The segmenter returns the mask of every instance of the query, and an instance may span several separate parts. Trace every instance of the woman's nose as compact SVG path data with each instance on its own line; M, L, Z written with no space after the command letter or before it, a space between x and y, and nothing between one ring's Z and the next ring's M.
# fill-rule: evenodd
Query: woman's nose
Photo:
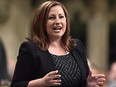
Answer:
M57 25L61 23L59 22L61 22L59 18L58 17L55 21L56 26Z

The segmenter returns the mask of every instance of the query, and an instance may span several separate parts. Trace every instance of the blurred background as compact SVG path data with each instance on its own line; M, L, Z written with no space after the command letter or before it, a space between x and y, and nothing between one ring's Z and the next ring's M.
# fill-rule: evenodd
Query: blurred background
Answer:
M66 7L68 11L70 16L71 30L71 35L73 38L77 38L81 40L83 43L86 49L87 57L92 64L100 71L104 72L108 70L108 68L112 63L112 62L116 61L116 13L116 0L57 0L63 3ZM47 0L0 0L0 37L3 43L6 54L7 62L7 66L8 74L10 75L10 79L12 78L13 72L15 66L16 60L18 54L18 50L22 42L25 41L25 37L26 37L30 36L31 22L34 9L35 9L43 2Z

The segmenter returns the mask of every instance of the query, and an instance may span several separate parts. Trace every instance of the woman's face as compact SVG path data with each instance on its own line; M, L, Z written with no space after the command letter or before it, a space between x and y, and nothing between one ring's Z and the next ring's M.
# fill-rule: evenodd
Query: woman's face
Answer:
M46 30L48 34L49 39L51 40L57 38L58 39L62 37L66 30L66 19L65 14L61 6L59 5L55 6L50 9L50 11L48 15L46 27Z

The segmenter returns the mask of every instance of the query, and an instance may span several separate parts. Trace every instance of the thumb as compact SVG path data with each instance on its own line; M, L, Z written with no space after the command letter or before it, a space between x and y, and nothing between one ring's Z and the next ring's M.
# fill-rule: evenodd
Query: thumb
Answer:
M92 77L91 79L92 75L92 71L90 71L87 79L90 80L92 80Z
M92 71L89 72L89 77L93 76L92 75Z

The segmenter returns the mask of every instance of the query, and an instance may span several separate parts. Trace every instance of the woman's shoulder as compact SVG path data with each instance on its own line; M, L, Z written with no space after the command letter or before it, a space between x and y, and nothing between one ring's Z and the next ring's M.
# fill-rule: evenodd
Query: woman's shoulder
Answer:
M38 50L39 49L37 45L35 45L37 44L32 41L25 41L21 43L20 48L21 49L23 49L32 50L30 51L34 50Z
M77 49L82 52L84 50L85 50L84 46L81 40L79 39L72 39L73 43L76 43L76 49Z
M74 38L70 40L77 42L75 43L79 44L82 44L82 41L80 39L76 39Z
M84 49L84 47L83 43L79 38L77 41L77 45L82 49Z
M33 41L29 40L27 41L25 41L21 43L21 46L35 46L36 45Z
M75 38L71 39L74 44L75 42L78 46L82 46L83 44L81 40L80 39L76 39Z
M40 48L36 45L37 44L32 41L25 41L23 42L22 43L19 49L19 53L24 53L24 52L29 54L30 55L36 56L38 54L36 53L42 54L43 53L42 49L41 51Z
M20 48L28 48L36 46L34 45L36 44L32 41L25 41L21 43Z

